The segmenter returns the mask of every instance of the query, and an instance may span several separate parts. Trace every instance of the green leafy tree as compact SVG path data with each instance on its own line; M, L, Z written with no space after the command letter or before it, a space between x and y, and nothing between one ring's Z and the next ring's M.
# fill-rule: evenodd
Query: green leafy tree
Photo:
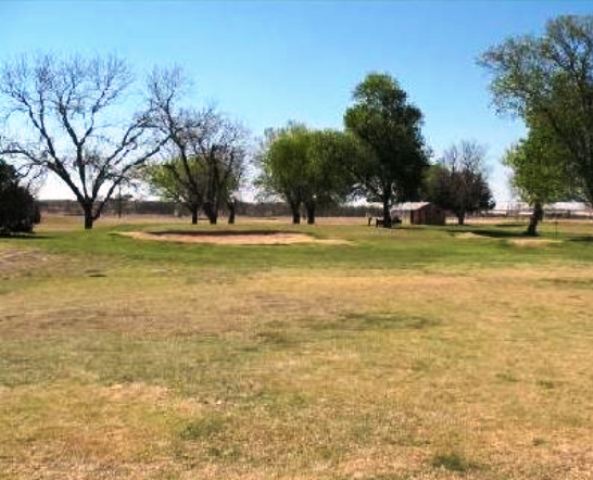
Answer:
M261 172L256 182L265 195L278 195L286 201L292 213L292 222L297 225L301 221L301 206L307 195L307 178L305 172L307 160L307 153L311 140L308 130L304 125L292 122L284 129L266 129L265 138L260 152L258 156L258 162Z
M266 131L266 138L258 158L261 174L256 183L266 195L278 195L286 201L292 211L293 223L300 223L302 205L307 210L307 223L314 224L317 206L339 202L347 196L351 188L347 173L347 158L354 150L353 139L344 133L330 130L312 131L297 123L290 123L286 128Z
M409 102L406 93L394 78L387 74L371 73L355 88L353 96L354 104L345 112L344 121L347 129L360 141L364 155L356 155L350 167L351 173L356 180L358 192L365 195L369 201L381 202L383 206L383 223L385 227L391 227L390 207L394 202L412 199L417 196L428 162L423 138L421 134L422 115L420 110Z
M207 159L198 155L187 156L184 160L177 158L159 163L154 163L144 168L143 177L150 186L153 192L163 198L174 202L184 207L190 212L192 224L197 224L200 210L203 209L211 224L216 224L220 207L224 201L229 213L228 222L234 224L236 203L235 196L240 186L243 173L243 163L236 158L222 158L220 153Z
M532 122L532 126L526 139L522 140L508 150L503 159L503 163L512 170L512 184L522 200L528 203L533 208L526 234L533 236L537 234L538 223L543 219L543 207L545 203L558 201L567 198L575 198L577 186L572 182L576 177L568 170L571 166L570 153L563 144L556 142L556 136L548 129L544 128L541 124L538 126Z
M34 224L40 222L40 215L38 207L33 196L30 192L28 188L20 184L20 179L14 167L7 164L4 160L0 159L0 234L4 235L12 233L27 232L32 232Z
M475 142L463 141L458 145L454 145L445 151L439 162L428 170L425 183L425 195L428 200L454 213L458 220L458 225L463 225L467 214L494 208L494 200L485 175L484 168L485 148Z
M197 224L199 212L203 205L204 201L205 184L206 178L204 165L192 157L183 160L178 158L162 163L148 165L143 172L143 177L151 187L152 192L164 199L172 201L186 208L191 215L191 224Z
M514 160L520 165L527 161L530 173L526 176L536 179L535 170L539 164L544 170L540 178L549 178L549 168L559 174L569 174L578 180L580 189L589 203L593 205L593 16L562 16L548 22L544 34L540 36L526 36L511 38L487 51L481 58L481 63L490 70L493 76L491 88L498 111L511 112L522 117L531 129L536 118L539 128L544 128L549 139L545 144L561 146L562 154L543 160L535 160L532 152L536 150L545 153L541 139L533 140L538 146L519 146L519 157L526 154L526 160ZM549 162L565 162L565 166L553 165ZM518 178L522 178L523 174L519 173ZM526 167L519 167L516 172ZM529 199L533 194L526 194ZM524 182L518 179L520 185Z
M311 224L315 223L316 207L339 203L345 200L352 191L352 179L347 168L348 163L358 153L355 139L350 135L330 129L310 132L310 141L307 152L307 159L305 171L306 187L303 201L307 214L307 222Z

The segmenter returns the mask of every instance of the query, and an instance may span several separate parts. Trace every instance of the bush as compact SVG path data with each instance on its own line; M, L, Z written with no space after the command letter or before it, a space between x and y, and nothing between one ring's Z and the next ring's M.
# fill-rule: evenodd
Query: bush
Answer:
M26 187L19 184L19 178L15 169L0 159L0 234L4 235L14 233L28 233L32 231L34 224L39 223L40 219L40 212L37 204L33 196Z

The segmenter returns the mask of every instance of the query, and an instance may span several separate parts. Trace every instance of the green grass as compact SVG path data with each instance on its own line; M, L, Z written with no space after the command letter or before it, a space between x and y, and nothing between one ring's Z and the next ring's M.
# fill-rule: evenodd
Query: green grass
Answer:
M508 240L522 238L523 227L512 226L503 228L490 226L464 227L405 227L391 230L346 226L326 226L322 229L306 226L299 226L298 231L308 232L321 238L342 238L356 242L355 246L343 245L294 245L289 248L264 246L218 246L206 245L196 249L194 245L166 244L158 242L147 242L137 249L138 241L117 235L116 231L141 230L168 230L172 225L154 225L103 227L99 225L93 232L77 231L65 233L45 233L34 239L23 239L18 242L24 246L38 247L53 253L82 256L103 257L116 257L130 262L149 263L175 263L198 262L205 266L212 265L218 267L229 266L255 269L275 267L298 267L306 264L312 268L319 268L363 265L372 268L390 268L404 266L432 265L436 263L453 264L509 264L513 262L540 262L552 259L593 261L593 253L583 233L562 232L556 237L550 230L551 226L544 228L543 238L558 238L566 242L560 246L552 245L544 249L527 249L509 245ZM483 238L457 241L454 236L465 232L473 232ZM292 231L296 229L293 225L282 225L281 231ZM277 230L279 225L264 225L261 229ZM223 231L228 226L222 225L216 228ZM251 229L248 225L234 229ZM237 261L237 248L241 258ZM209 229L206 225L198 229Z
M322 238L350 240L348 245L222 246L141 241L117 235L117 231L180 229L180 224L100 224L90 233L54 220L32 238L0 239L0 478L171 479L175 478L382 479L479 479L586 478L592 470L593 419L589 405L593 394L593 322L589 319L593 300L593 243L587 240L592 224L572 222L543 226L543 242L536 245L517 244L524 226L513 224L383 230L350 224L294 227L280 224L257 224L257 228L297 230ZM246 222L235 229L255 228ZM224 225L199 229L225 230Z

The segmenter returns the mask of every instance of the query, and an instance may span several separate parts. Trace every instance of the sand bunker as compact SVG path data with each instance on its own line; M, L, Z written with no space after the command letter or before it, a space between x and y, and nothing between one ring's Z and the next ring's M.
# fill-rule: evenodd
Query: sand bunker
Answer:
M280 245L310 243L321 244L351 244L348 241L336 239L318 239L308 234L296 232L286 232L262 230L258 231L181 231L143 232L123 232L119 234L136 239L145 240L164 241L182 243L217 244L226 245Z
M467 232L463 233L455 234L455 238L462 239L488 239L489 237L482 235L476 234L472 232Z
M538 247L562 243L562 240L545 239L531 238L522 238L518 239L509 240L509 244L510 243L517 246L530 247Z

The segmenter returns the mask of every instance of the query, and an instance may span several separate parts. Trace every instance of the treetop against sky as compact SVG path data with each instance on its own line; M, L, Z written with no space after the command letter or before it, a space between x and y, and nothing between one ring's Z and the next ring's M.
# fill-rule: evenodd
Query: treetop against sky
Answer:
M560 14L587 14L593 12L593 2L429 2L123 2L49 2L0 2L0 16L6 20L0 32L1 59L44 51L89 54L117 53L133 64L139 80L155 65L180 65L194 83L188 100L200 104L214 104L244 124L257 136L261 136L265 128L284 125L290 118L313 127L342 128L344 111L350 103L353 88L369 71L385 71L395 76L424 115L424 136L437 157L451 144L463 138L487 144L493 190L498 201L508 200L507 174L499 161L507 147L525 133L522 123L511 118L497 116L490 104L487 74L476 63L477 57L489 47L512 35L541 33L547 20ZM39 194L43 198L65 198L71 196L56 179L50 178Z

